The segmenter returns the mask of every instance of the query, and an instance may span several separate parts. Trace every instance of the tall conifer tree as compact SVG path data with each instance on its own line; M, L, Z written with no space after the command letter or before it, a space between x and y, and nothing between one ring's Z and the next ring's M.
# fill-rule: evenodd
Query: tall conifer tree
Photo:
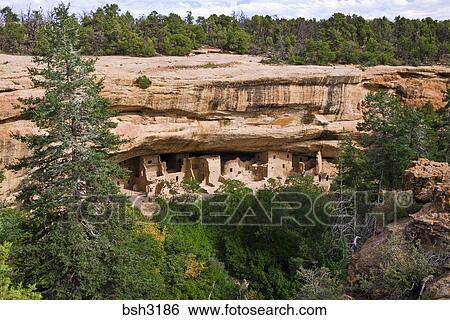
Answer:
M28 69L35 86L45 90L44 95L23 100L22 115L31 119L40 131L36 134L18 137L30 150L30 155L21 159L12 167L16 169L26 168L30 173L23 183L18 197L24 209L30 212L30 218L27 226L30 236L23 245L19 246L14 257L21 270L16 270L17 280L26 283L35 283L45 298L61 299L120 298L138 297L150 279L142 279L142 283L130 285L135 259L122 245L131 239L134 219L127 218L127 202L111 178L120 177L123 173L119 165L109 159L108 153L117 149L122 141L110 131L114 127L108 107L109 101L99 95L103 83L93 75L95 60L83 58L78 51L78 25L75 17L68 13L68 8L62 4L53 11L50 23L46 26L44 40L40 44L41 55L34 58L37 67ZM147 299L154 295L147 289Z

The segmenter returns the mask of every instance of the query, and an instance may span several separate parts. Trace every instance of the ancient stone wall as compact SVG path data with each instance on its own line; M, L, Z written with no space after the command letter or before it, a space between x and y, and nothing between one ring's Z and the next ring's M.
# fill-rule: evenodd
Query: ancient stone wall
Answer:
M243 152L263 152L267 150L277 150L314 156L320 150L324 158L336 157L339 137L343 134L354 131L362 113L362 102L368 91L383 90L398 93L406 103L417 107L430 100L436 108L443 106L443 94L449 84L450 68L442 66L422 67L391 67L383 66L361 69L355 66L272 66L259 63L261 57L241 56L222 54L207 54L190 57L164 57L146 58L124 57L100 57L96 65L98 77L104 77L103 95L111 100L112 108L118 111L116 133L129 140L115 156L118 162L137 156L156 154L202 152L211 154L230 151ZM19 110L13 107L21 97L40 96L43 90L34 89L27 75L27 67L32 66L31 57L0 55L0 163L7 164L27 153L22 144L11 138L11 133L25 134L37 131L28 121L19 117ZM6 181L0 185L0 198L12 195L23 173L6 173ZM134 80L140 75L146 75L153 81L149 89L141 89L134 85ZM168 161L166 165L170 168L172 164Z

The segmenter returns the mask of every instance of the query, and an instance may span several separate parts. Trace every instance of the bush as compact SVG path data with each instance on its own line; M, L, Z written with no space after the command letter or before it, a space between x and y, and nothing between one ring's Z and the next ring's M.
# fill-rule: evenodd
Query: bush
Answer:
M300 268L296 273L301 284L297 297L299 299L327 300L336 299L340 299L343 293L343 284L332 274L328 268L322 267L323 268L311 269Z
M147 76L143 75L137 78L136 77L135 83L138 87L142 89L146 89L150 87L152 83L150 79Z
M192 40L188 37L182 34L168 34L164 39L163 44L163 48L166 55L181 56L188 55L194 47Z
M209 103L210 109L213 110L217 110L224 102L224 100L220 98L213 98Z
M359 276L355 291L370 298L377 298L380 296L390 299L403 299L418 298L419 293L424 279L435 272L435 268L430 264L421 247L420 243L392 239L385 244L380 248L381 260L377 266L371 270L371 275ZM377 296L374 296L375 292Z
M202 189L199 181L195 179L190 179L188 180L183 180L181 184L183 191L185 191L187 193L198 193L202 191Z

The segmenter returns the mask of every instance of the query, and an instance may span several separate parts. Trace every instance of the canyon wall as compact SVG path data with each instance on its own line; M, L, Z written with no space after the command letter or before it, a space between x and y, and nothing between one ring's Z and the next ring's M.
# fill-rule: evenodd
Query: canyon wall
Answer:
M421 67L399 67L379 66L362 69L355 66L294 66L261 64L259 57L218 54L206 54L187 57L158 57L152 58L116 57L100 57L96 64L98 77L104 78L105 87L102 94L111 100L113 108L119 112L115 119L118 124L115 132L131 140L115 156L119 161L138 155L180 152L207 152L234 151L257 152L269 150L282 150L309 155L314 155L319 149L325 158L336 157L339 136L356 130L356 126L362 115L362 102L369 91L386 90L399 94L404 101L413 106L420 106L429 101L437 108L442 107L444 91L449 87L450 67L439 66ZM30 57L20 56L0 55L0 163L7 164L26 153L25 147L10 137L11 133L26 134L35 130L28 120L19 118L19 111L14 108L20 98L42 94L42 90L34 89L27 75L27 68L32 65ZM20 174L6 173L7 178L0 188L0 198L10 194L17 185ZM139 75L147 75L153 83L148 89L141 89L133 83Z

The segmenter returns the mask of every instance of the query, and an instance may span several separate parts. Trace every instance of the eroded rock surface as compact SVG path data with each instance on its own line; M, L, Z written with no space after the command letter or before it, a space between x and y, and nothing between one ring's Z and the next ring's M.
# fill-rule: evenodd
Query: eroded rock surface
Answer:
M391 239L402 241L415 241L419 240L423 249L430 262L436 265L437 273L425 286L424 297L435 299L450 298L449 292L450 248L450 165L446 163L435 162L427 159L420 159L413 162L404 174L405 188L412 190L415 200L423 204L422 208L416 213L395 223L388 225L380 232L370 238L352 258L348 271L349 281L354 282L358 275L369 275L371 270L379 267L381 256L380 248Z
M124 57L100 57L96 65L98 76L104 78L105 87L102 94L112 100L112 107L120 112L116 119L118 125L116 132L131 140L117 156L119 162L134 156L180 152L214 152L229 151L258 152L270 150L280 150L313 155L320 149L324 158L334 158L337 153L338 139L341 134L355 131L357 123L361 118L361 103L369 91L384 89L396 92L409 104L419 106L428 101L439 107L444 105L442 98L448 83L450 68L441 66L429 67L396 67L380 66L363 70L354 66L274 66L261 64L259 57L218 54L206 54L189 57L162 57L146 58ZM33 89L25 68L32 65L30 57L20 56L0 55L0 161L6 164L25 153L24 146L11 138L10 132L23 134L33 130L29 122L18 117L19 111L13 108L19 98L42 94L41 90ZM1 186L0 197L11 192L17 184L16 176L7 172L7 180ZM139 75L147 75L153 83L148 89L140 89L133 82Z

